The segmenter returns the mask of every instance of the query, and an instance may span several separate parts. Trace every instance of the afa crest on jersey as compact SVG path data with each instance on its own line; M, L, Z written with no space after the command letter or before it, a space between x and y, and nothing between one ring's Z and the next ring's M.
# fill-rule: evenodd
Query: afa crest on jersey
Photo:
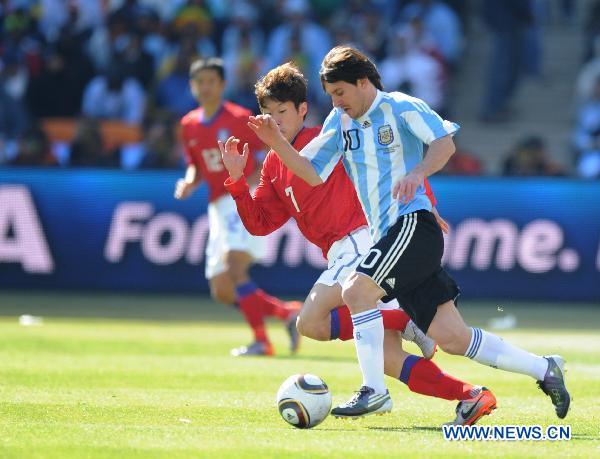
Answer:
M230 137L230 133L228 129L219 129L217 133L217 140L224 142Z
M378 132L378 142L382 145L388 145L392 143L394 139L393 131L390 125L388 124L379 127Z

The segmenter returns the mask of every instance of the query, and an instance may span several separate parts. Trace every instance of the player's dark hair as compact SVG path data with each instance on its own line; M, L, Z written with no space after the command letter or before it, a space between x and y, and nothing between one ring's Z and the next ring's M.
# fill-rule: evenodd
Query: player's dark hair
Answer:
M320 76L321 82L324 88L325 82L332 83L343 81L355 85L359 79L368 78L377 89L383 90L380 75L375 65L365 54L354 48L347 46L336 46L327 53L321 65L320 72Z
M206 59L198 59L192 62L190 66L189 75L189 79L194 79L201 71L206 70L215 70L223 82L225 79L225 72L223 60L219 58L214 57Z
M307 80L295 64L289 62L272 69L255 84L255 93L259 107L264 107L267 99L272 99L282 103L292 101L297 110L300 104L307 101Z

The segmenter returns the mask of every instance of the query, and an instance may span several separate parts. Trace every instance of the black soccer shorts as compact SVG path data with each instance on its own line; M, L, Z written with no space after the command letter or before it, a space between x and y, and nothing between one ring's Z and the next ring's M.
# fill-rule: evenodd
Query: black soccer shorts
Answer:
M377 242L363 258L356 271L372 278L386 293L382 300L389 301L396 298L402 307L422 331L426 333L437 311L438 306L450 300L456 301L460 291L456 283L441 267L444 244L442 232L432 213L425 210L419 210L399 218L384 237Z

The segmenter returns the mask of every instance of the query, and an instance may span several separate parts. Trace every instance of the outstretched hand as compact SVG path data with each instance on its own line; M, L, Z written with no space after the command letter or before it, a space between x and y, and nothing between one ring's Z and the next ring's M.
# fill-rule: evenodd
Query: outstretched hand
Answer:
M247 124L252 131L256 133L260 140L267 145L272 148L276 142L282 138L282 135L276 122L270 115L266 114L267 115L250 116Z
M238 146L241 141L237 138L230 136L224 144L220 139L218 142L224 164L230 175L232 181L237 181L242 177L247 161L249 153L249 147L247 143L244 144L242 154L239 153Z

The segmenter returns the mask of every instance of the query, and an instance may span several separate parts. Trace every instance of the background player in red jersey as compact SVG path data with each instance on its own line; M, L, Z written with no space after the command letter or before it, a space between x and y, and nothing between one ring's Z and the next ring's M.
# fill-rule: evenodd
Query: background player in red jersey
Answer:
M207 182L209 190L208 216L209 220L209 238L206 250L206 277L209 281L212 297L223 304L237 304L254 332L254 342L249 346L245 346L232 350L232 355L273 355L273 349L266 333L263 317L274 316L285 321L291 340L290 348L293 353L297 350L299 337L295 323L300 304L296 302L284 302L263 292L250 279L248 271L252 261L260 256L262 251L260 238L252 237L241 223L234 203L223 184L228 174L223 164L217 141L226 139L232 135L242 139L249 145L248 154L251 158L245 164L244 173L250 177L257 171L255 155L263 146L246 124L251 111L223 99L225 84L224 66L220 58L193 61L190 68L190 86L193 94L201 106L185 115L181 121L182 140L188 165L185 176L176 183L175 196L178 200L188 198L197 188L203 179Z
M314 188L291 172L273 150L268 154L262 168L259 186L251 197L244 175L250 149L245 143L242 156L238 151L239 139L232 136L225 143L218 141L224 163L230 174L225 185L234 198L243 223L252 234L263 235L273 232L290 218L294 218L305 237L321 248L328 261L328 269L321 274L305 301L298 322L298 328L303 335L319 340L352 339L353 326L349 310L343 305L341 285L371 246L371 239L366 227L366 220L351 182L340 162L325 183ZM420 345L426 357L433 357L434 345L409 319L394 301L393 309L384 309L382 313L385 330L385 373L406 383L413 392L470 403L474 408L467 417L454 422L471 425L491 408L477 404L481 388L456 379L443 372L431 361L408 354L402 350L398 332L407 329L406 334ZM285 64L272 70L256 84L256 94L262 112L272 116L284 136L299 150L317 136L320 128L304 128L304 118L307 112L306 81L300 71L291 64ZM447 229L446 223L440 218L440 223Z

